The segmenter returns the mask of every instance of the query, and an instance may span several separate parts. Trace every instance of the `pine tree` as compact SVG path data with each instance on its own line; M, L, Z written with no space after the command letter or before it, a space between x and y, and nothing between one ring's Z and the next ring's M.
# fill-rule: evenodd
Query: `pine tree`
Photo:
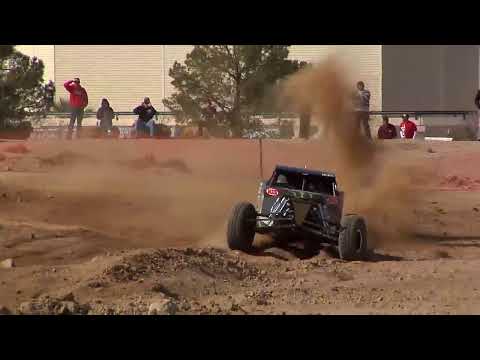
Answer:
M14 46L8 45L0 45L0 128L5 128L8 122L22 120L28 116L37 116L45 112L45 90L42 85L43 79L44 66L43 62L35 57L31 58L15 50Z
M170 97L163 101L165 106L175 113L179 121L192 120L197 121L205 118L205 109L212 104L216 105L224 115L225 123L229 125L235 135L239 136L245 125L245 114L262 111L267 111L274 107L274 102L267 100L280 80L293 73L306 64L288 59L289 51L289 45L197 45L187 56L183 64L176 61L168 74L174 79L172 83L177 91Z

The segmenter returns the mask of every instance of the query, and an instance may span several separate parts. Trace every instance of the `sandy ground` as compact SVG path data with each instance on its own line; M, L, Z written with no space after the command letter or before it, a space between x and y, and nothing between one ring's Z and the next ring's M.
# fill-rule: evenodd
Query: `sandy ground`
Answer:
M201 140L127 141L78 140L70 142L0 142L0 211L0 260L13 259L14 267L0 268L0 312L32 314L144 314L148 313L215 314L480 314L480 281L476 275L480 270L480 177L478 144L474 142L435 143L395 141L376 145L375 163L369 164L366 179L352 181L349 170L333 161L336 152L320 142L288 141L264 141L264 175L268 176L276 163L337 171L339 184L346 190L346 210L352 209L366 216L370 229L372 248L368 261L350 263L339 260L331 249L325 248L314 258L304 258L300 250L269 248L267 238L257 238L258 252L252 255L229 251L225 243L225 226L231 207L238 201L255 201L259 178L258 142L242 140ZM397 181L407 173L408 183Z

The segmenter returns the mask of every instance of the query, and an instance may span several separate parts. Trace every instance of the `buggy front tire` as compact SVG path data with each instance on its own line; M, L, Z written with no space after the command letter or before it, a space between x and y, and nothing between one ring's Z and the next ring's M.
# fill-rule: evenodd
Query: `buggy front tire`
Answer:
M357 215L345 215L341 222L342 229L339 235L338 246L338 250L340 258L347 261L360 260L365 258L367 251L367 229L365 221L363 218Z
M233 209L228 223L227 232L227 241L228 245L231 250L238 250L247 252L251 250L255 234L256 218L257 214L254 206L250 203L243 202L236 205Z

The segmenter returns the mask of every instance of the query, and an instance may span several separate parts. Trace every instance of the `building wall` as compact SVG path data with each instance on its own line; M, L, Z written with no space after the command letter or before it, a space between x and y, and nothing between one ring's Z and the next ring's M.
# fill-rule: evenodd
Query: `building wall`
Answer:
M60 89L61 84L65 81L76 76L80 77L89 94L90 102L97 105L103 97L107 97L116 111L130 111L143 100L144 96L149 96L153 104L160 112L165 110L162 101L164 97L168 97L174 90L168 73L175 60L183 62L188 52L192 50L192 45L117 45L113 46L97 45L56 45L55 50L57 65L54 72ZM57 92L57 97L68 97L67 92L63 88Z
M55 50L55 79L57 83L57 97L64 97L68 96L61 86L65 80L78 76L88 90L92 105L98 104L103 96L108 97L111 101L113 107L121 111L129 111L145 96L149 96L157 109L164 110L162 99L169 96L175 90L167 73L175 60L182 62L191 50L193 45L169 45L143 46L118 45L114 46L96 45L56 45ZM290 58L316 63L324 59L330 54L336 54L346 61L352 77L352 87L358 79L363 80L372 93L372 109L380 109L381 103L381 46L376 45L354 46L293 45L290 50Z
M446 107L446 109L459 110L475 110L474 100L478 87L478 68L479 64L478 51L478 46L451 45L445 48L444 89L443 97L441 100L441 107Z
M164 46L160 45L77 45L57 45L55 49L55 78L57 82L57 97L68 98L68 93L63 86L64 82L78 76L83 85L87 89L89 96L90 107L96 109L99 105L103 97L108 98L112 107L117 111L130 111L142 102L144 97L149 96L154 106L160 110L164 93Z
M479 46L447 45L442 46L422 45L292 45L290 49L290 58L316 63L333 53L347 65L352 86L356 80L363 80L372 93L372 110L465 110L474 109L473 97L480 84ZM112 102L115 109L128 111L146 96L150 97L159 110L164 110L161 100L174 91L168 72L175 60L182 61L193 46L189 45L142 46L68 45L16 45L18 50L30 56L36 56L45 62L44 81L53 80L57 82L58 96L69 97L62 85L64 81L75 76L81 77L90 94L92 107L96 107L102 96L107 96Z
M479 65L478 46L450 45L384 45L382 53L383 61L383 109L391 111L418 110L434 110L443 111L470 110L474 109L474 98L479 85Z
M346 47L345 55L350 75L355 85L357 81L364 81L366 88L370 90L371 94L371 98L370 109L373 111L382 111L382 98L383 94L382 81L383 76L382 71L382 45L350 45Z
M291 45L289 58L301 61L306 61L310 63L317 63L326 59L329 55L336 54L344 62L353 86L357 80L363 80L372 93L372 109L377 110L381 110L382 84L382 76L381 45L357 45L353 46L335 45ZM184 61L187 54L194 47L190 45L167 45L165 50L166 54L166 71L167 79L165 95L169 96L176 89L170 84L171 80L168 76L168 70L173 64L175 60L180 61Z
M330 55L336 56L338 60L344 67L346 71L345 75L348 81L352 84L353 89L357 81L364 81L366 88L371 91L371 110L381 111L382 102L382 45L293 45L290 50L290 58L311 62L315 64L325 59Z
M16 49L26 55L32 57L36 56L38 58L42 60L45 66L44 73L44 81L47 82L51 80L55 81L54 74L55 65L54 50L54 45L17 45Z
M353 87L356 80L363 80L372 93L371 110L474 110L473 98L480 85L480 66L478 45L345 45L292 45L290 49L290 58L316 63L324 59L329 55L334 54L345 64ZM192 50L192 45L123 46L89 45L17 45L16 48L23 53L40 58L45 64L44 81L53 80L57 82L57 97L69 97L63 86L63 82L78 75L89 91L91 107L95 109L103 96L108 97L117 111L129 111L142 100L144 96L149 96L159 110L165 110L161 100L174 91L168 72L175 60L183 61L187 53Z

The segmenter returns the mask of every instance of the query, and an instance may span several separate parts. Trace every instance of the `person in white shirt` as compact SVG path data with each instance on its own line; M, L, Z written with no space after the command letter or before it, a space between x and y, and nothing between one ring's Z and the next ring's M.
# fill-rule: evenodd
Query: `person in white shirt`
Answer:
M371 95L369 90L365 89L365 85L363 81L359 81L357 84L357 90L354 95L354 99L355 115L357 123L363 127L365 135L370 139L372 138L369 123L370 100Z

